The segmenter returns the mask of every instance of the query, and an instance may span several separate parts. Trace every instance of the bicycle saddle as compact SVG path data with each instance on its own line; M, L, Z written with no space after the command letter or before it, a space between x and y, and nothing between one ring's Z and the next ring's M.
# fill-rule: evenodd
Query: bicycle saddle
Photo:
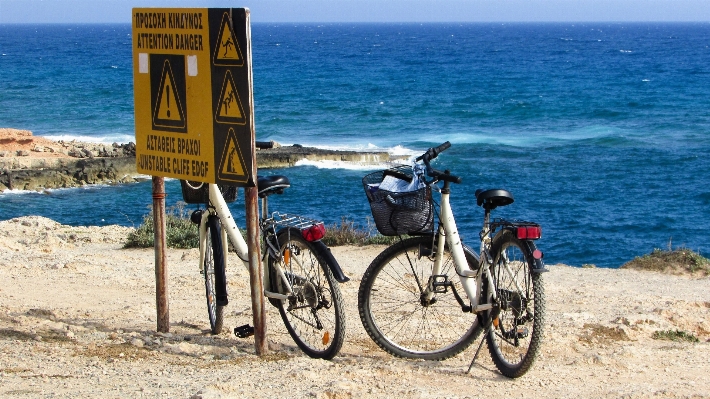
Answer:
M275 175L271 176L257 176L258 197L263 198L272 194L282 194L286 188L290 187L290 183L289 179L285 176L279 175Z
M503 189L487 189L489 190L478 189L475 193L477 201L477 205L482 207L487 210L492 210L499 206L505 206L514 202L514 199L511 193Z

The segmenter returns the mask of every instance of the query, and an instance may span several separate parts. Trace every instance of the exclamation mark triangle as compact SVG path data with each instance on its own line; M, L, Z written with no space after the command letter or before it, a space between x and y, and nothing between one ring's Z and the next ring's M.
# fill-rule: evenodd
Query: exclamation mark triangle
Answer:
M243 125L246 124L246 120L238 92L230 71L227 71L224 80L215 116L216 121L220 123L230 123Z
M153 115L153 125L166 127L181 128L185 128L185 120L181 102L176 92L175 81L169 61L165 60L160 83L156 105Z
M246 169L243 158L236 136L234 129L230 128L227 135L226 145L222 154L219 170L219 179L224 180L238 182L246 182L248 177L245 171Z
M243 60L242 53L235 35L231 27L230 20L228 14L224 12L221 24L219 34L217 37L218 40L214 47L215 49L213 59L213 64L221 66L243 66Z

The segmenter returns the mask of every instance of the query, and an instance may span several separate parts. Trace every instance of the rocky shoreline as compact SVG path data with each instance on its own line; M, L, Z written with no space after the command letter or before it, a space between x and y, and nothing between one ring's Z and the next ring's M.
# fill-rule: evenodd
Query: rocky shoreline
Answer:
M0 192L7 190L39 190L43 189L77 187L94 184L119 184L146 180L150 176L140 175L136 170L136 151L134 143L109 145L72 141L54 141L32 135L31 131L0 128ZM300 160L347 162L368 164L392 162L396 160L406 159L406 156L393 156L386 152L374 151L367 152L328 150L297 145L284 146L271 142L272 148L257 150L257 167L263 169L292 167Z

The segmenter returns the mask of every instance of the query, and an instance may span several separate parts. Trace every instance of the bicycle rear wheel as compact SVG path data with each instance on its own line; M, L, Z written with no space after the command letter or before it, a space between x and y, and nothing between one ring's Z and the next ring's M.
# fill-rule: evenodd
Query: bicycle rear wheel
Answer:
M464 312L449 286L444 293L436 293L431 301L425 302L422 296L422 289L426 288L433 269L436 250L432 245L432 237L423 236L406 239L385 249L371 264L363 275L358 294L358 307L361 320L367 333L382 349L395 356L433 360L442 360L454 356L467 348L482 331L477 318L474 314ZM447 247L443 254L441 276L445 274L466 305L471 304L457 276L453 259ZM467 261L471 269L476 270L479 264L468 247L464 247Z
M542 340L545 308L543 280L541 274L531 272L533 259L532 252L536 248L530 248L510 231L503 231L494 238L491 247L491 253L494 258L491 272L500 306L500 313L494 321L493 327L486 335L487 345L493 361L502 374L511 378L517 378L526 373L532 365L537 355Z
M216 285L215 270L224 270L223 246L218 216L209 216L207 220L207 224L205 252L204 262L202 271L205 279L205 285L209 320L212 334L219 334L223 327L223 314L224 306L217 305Z
M287 330L295 342L304 353L313 358L332 359L340 350L344 341L345 329L345 317L342 296L334 276L319 251L302 237L300 230L292 228L285 228L276 235L280 246L280 259L276 260L269 257L270 278L274 291L286 294L283 282L276 270L276 262L278 262L293 290L286 300L278 301L276 304Z

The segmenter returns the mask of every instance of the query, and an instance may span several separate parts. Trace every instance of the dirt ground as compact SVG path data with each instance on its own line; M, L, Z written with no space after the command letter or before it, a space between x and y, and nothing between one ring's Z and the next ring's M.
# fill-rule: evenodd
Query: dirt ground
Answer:
M542 352L530 372L515 381L499 375L484 349L478 365L466 373L476 347L444 362L416 361L395 358L380 350L365 333L357 313L357 290L363 271L383 247L335 247L332 251L352 280L340 286L346 302L347 326L346 341L339 355L331 361L315 360L304 356L290 339L275 309L267 305L267 335L271 352L262 358L255 355L253 338L239 339L230 333L232 327L252 322L247 271L240 265L228 270L230 300L225 319L225 332L218 336L209 336L203 284L197 263L197 250L168 250L171 333L156 334L154 254L152 249L121 249L129 227L68 227L42 217L25 217L0 222L0 397L41 398L99 397L110 398L370 398L589 398L603 397L644 398L648 397L691 398L710 397L710 279L633 270L578 268L554 264L544 276L547 302L546 327ZM653 339L655 331L681 330L698 338L699 343Z

